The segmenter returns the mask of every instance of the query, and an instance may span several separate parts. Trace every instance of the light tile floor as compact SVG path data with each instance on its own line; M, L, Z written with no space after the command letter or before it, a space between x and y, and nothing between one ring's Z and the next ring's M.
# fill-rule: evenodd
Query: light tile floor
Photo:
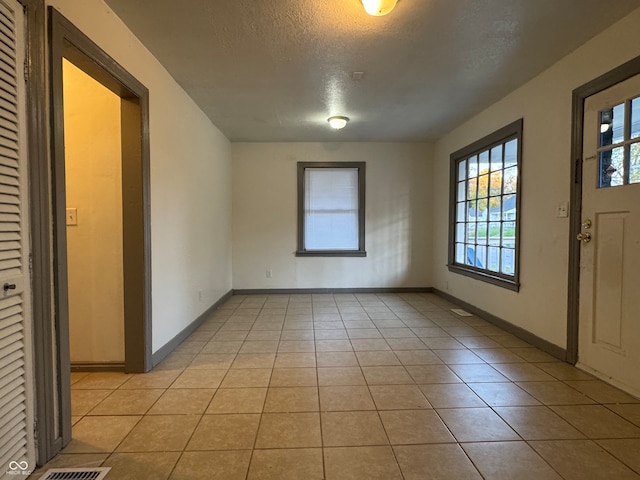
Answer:
M76 466L112 466L108 479L162 480L375 479L628 479L640 479L640 401L554 358L476 316L461 317L451 312L453 305L432 294L299 295L234 296L149 374L90 373L72 375L73 442L45 468Z

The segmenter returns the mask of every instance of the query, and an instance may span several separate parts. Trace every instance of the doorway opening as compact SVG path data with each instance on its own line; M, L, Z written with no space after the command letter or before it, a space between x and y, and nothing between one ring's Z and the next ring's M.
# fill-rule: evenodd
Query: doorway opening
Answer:
M52 170L54 278L55 334L52 340L57 347L53 364L57 372L57 381L54 387L58 393L58 401L49 406L51 418L59 418L59 432L64 447L71 439L70 366L70 313L77 305L78 297L93 296L122 312L122 337L112 342L121 341L121 367L126 372L145 372L151 369L150 221L149 184L148 90L121 66L54 9L49 8L50 45L50 66L52 126ZM110 178L104 182L111 191L111 200L104 198L103 203L112 202L111 211L121 213L116 234L99 247L114 249L119 265L112 277L122 279L122 284L112 288L121 292L121 301L114 297L112 302L99 296L107 294L99 284L94 292L72 290L72 283L78 283L77 272L72 271L75 252L69 256L69 246L77 240L67 233L68 223L79 223L97 214L67 203L68 198L76 202L81 201L76 191L78 183L90 183L88 190L97 190L97 180L89 178L85 170L78 176L71 158L66 157L66 133L70 138L77 137L77 133L66 132L65 106L69 106L65 100L65 69L91 79L95 88L101 88L116 96L111 98L120 134L119 151L117 155L120 164L110 166ZM90 150L103 148L85 135L86 144L80 156L104 154ZM119 363L117 358L106 362L97 359L96 363L111 363L108 368ZM117 201L113 198L114 190L121 196Z

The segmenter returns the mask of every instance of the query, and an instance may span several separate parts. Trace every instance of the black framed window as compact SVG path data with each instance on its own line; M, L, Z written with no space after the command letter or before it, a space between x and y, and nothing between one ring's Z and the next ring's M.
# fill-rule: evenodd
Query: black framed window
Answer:
M514 290L519 290L519 235L520 213L521 155L523 121L521 119L452 154L450 158L451 163L449 261L449 270Z
M365 162L298 162L298 246L296 254L300 256L366 256L364 241L365 237Z

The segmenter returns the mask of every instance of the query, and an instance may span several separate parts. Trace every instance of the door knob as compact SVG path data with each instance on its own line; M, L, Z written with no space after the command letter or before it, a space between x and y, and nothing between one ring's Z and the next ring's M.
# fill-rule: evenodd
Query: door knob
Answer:
M591 233L587 232L583 233L579 233L576 238L577 238L578 241L582 241L583 244L589 243L590 242L592 238Z
M16 284L13 284L5 283L3 287L3 289L6 293L9 290L15 290L16 288Z
M582 227L585 229L590 229L592 226L592 221L590 219L586 219L582 224Z

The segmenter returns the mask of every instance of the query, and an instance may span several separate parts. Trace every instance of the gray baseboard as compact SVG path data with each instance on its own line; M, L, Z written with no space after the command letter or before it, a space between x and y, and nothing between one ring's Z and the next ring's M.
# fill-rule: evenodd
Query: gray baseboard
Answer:
M233 291L230 290L191 323L180 332L172 339L154 353L152 355L152 366L155 367L198 328L203 322L213 314L218 307L228 300L233 295Z
M556 358L563 361L567 361L567 350L549 342L524 329L494 315L472 305L438 289L432 289L435 294L461 307L465 310L478 316L511 334L534 346Z
M279 294L284 295L307 294L345 294L368 293L376 294L379 293L430 293L434 290L430 287L400 287L396 288L315 288L281 289L233 289L233 295L256 295Z
M124 362L70 362L70 372L125 372L125 366Z

